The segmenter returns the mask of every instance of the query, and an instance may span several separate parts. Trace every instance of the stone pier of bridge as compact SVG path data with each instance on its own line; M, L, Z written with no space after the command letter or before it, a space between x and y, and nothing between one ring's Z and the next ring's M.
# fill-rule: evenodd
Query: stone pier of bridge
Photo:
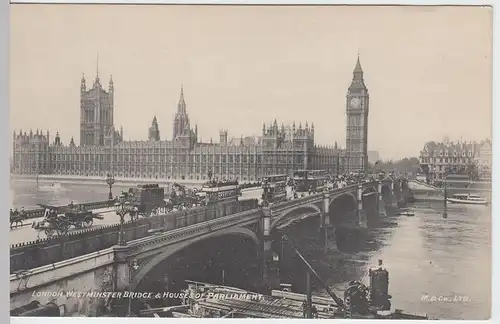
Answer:
M355 197L355 209L347 212L348 219L347 224L350 229L367 229L371 221L375 222L387 216L396 207L398 199L401 195L399 191L399 187L392 182L389 184L378 181L372 186L367 186L363 184L359 184L352 188L352 192L348 192L341 194ZM310 207L308 208L316 211L315 215L319 214L320 218L318 232L318 237L321 247L327 250L338 250L336 232L338 228L346 225L343 220L339 223L332 220L332 218L336 218L345 219L345 215L337 216L336 213L343 213L342 211L332 210L332 202L341 195L334 192L327 191L318 195L315 204L305 205ZM263 278L266 285L272 288L279 288L279 278L276 278L276 259L280 257L278 252L272 250L273 236L272 234L276 227L280 223L275 220L281 217L281 213L270 207L265 207L261 210L263 215L262 222L262 250ZM291 211L280 212L285 214Z

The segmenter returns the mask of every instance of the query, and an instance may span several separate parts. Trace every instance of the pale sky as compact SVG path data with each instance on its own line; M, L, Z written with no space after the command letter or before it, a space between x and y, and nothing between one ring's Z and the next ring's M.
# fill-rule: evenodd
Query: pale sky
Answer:
M72 136L79 143L79 92L82 73L86 76L87 86L91 86L96 73L96 57L98 52L100 78L106 89L111 73L115 84L115 125L124 127L125 139L145 140L153 117L157 116L162 139L172 137L172 123L182 83L192 128L196 122L203 141L218 140L218 129L228 129L229 136L260 135L263 121L314 122L317 144L345 146L345 98L359 50L370 99L368 150L378 150L383 159L417 156L427 140L441 140L446 134L453 140L479 140L491 137L492 83L492 9L477 7L260 6L183 6L57 5L15 4L11 6L11 60L10 81L11 124L16 130L49 129L53 136L58 130L66 145Z

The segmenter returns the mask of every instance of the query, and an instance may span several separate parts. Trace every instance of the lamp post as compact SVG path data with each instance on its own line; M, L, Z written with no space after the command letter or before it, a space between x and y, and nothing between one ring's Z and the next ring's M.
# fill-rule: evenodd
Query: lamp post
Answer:
M126 246L126 242L124 240L124 232L123 225L125 221L125 215L127 215L130 211L130 205L125 196L123 194L119 196L118 200L114 205L116 214L120 217L120 229L118 237L118 245L122 246Z
M115 179L113 175L109 173L108 172L106 182L109 187L109 191L108 198L109 200L113 200L112 187L115 182Z

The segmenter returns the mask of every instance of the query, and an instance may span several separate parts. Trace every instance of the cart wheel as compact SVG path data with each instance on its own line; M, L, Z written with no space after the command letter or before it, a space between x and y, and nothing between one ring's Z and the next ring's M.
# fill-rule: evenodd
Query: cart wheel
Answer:
M44 231L47 237L49 238L53 236L54 232L55 232L53 228L46 228L48 229L44 229L46 230Z
M92 226L93 222L93 217L91 216L86 216L83 221L83 225L88 228Z
M158 216L159 212L158 214L158 208L157 210L156 208L152 210L150 214L150 216Z
M63 221L58 225L57 230L57 234L61 236L67 234L70 225L68 221Z

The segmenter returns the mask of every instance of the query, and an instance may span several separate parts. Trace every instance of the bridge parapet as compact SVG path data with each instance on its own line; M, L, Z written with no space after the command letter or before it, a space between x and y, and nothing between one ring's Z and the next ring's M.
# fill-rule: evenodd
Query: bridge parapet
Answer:
M331 197L349 192L354 192L359 188L359 184L352 184L341 188L337 188L303 197L279 203L272 206L271 209L273 213L277 212L286 211L284 210L295 208L299 206L312 203L316 203L322 200L325 192L327 191ZM365 182L361 184L363 189L376 186L377 182Z
M111 248L106 249L91 253L52 264L24 271L19 271L10 275L10 293L15 294L25 290L48 285L55 282L71 277L80 272L86 272L98 268L112 264L114 261L114 249ZM54 294L58 291L54 290Z
M120 225L115 224L92 229L82 230L68 235L42 239L35 241L11 245L10 256L11 273L18 270L35 268L61 261L108 248L116 244ZM148 236L150 229L164 228L173 230L214 219L218 216L215 205L202 208L197 208L186 211L180 211L138 220L134 222L127 222L124 224L125 240L129 241ZM254 209L258 206L256 199L247 201L237 202L223 210L221 218L240 212Z
M323 196L323 193L318 193L296 199L292 200L290 200L271 206L272 213L276 213L295 208L299 206L307 204L314 203L321 201Z
M127 243L129 256L134 256L145 251L152 251L158 248L194 237L216 231L225 228L239 226L244 226L257 222L262 216L262 211L259 209L253 209L251 210L245 211L232 215L207 221L190 226L134 240Z
M114 206L115 200L103 200L105 201L87 202L88 203L75 204L75 208L80 206L88 210L106 208ZM25 210L26 219L31 219L43 217L46 210L42 208L38 208L36 209Z

